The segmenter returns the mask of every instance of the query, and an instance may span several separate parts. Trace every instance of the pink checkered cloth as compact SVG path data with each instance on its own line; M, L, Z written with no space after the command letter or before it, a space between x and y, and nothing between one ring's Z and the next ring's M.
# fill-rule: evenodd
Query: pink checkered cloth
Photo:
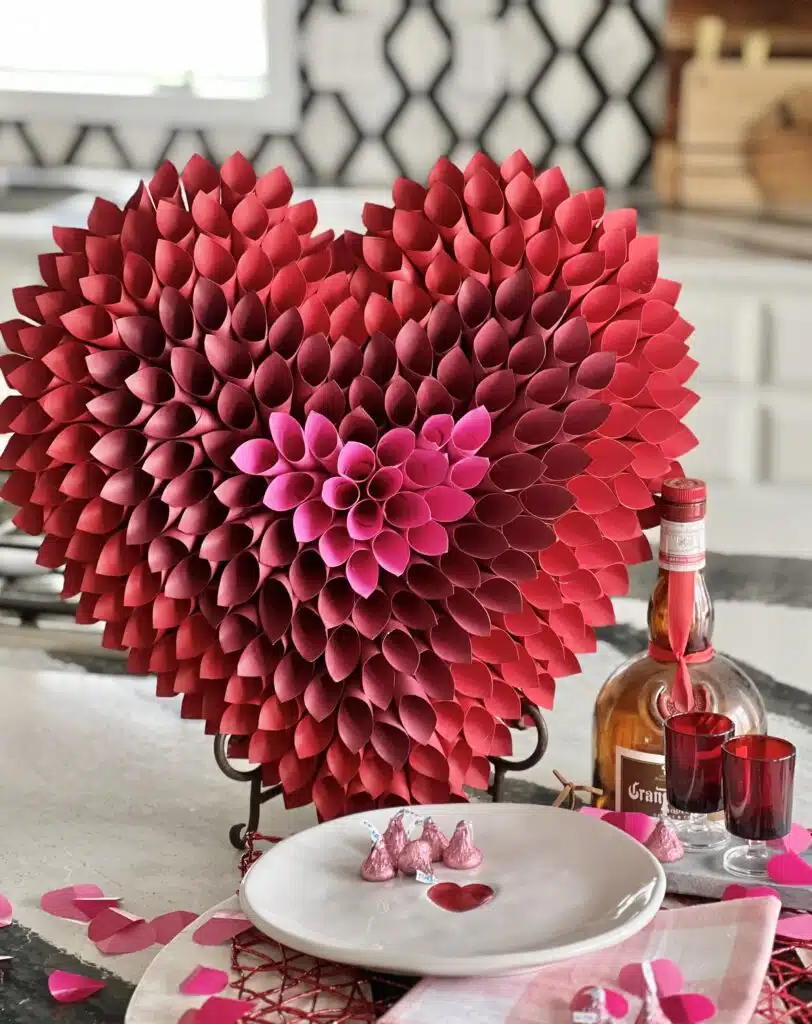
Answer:
M626 963L664 957L678 963L685 980L683 991L702 993L714 1001L718 1010L712 1024L750 1024L769 964L780 904L773 896L661 910L646 928L623 943L600 952L541 968L535 972L484 978L452 979L424 979L380 1020L392 1024L571 1024L570 1001L575 992L587 985L617 986L617 976ZM635 1021L641 1003L631 996L628 1022Z

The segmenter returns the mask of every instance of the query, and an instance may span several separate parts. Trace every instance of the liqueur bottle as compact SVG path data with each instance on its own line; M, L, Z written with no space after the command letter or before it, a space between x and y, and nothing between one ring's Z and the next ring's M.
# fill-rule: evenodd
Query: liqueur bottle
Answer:
M767 731L764 702L754 683L731 660L715 652L711 643L715 611L704 579L706 486L702 480L675 478L664 481L660 500L661 520L658 576L648 606L649 648L621 665L603 685L596 700L593 729L594 785L604 791L595 804L608 809L659 814L665 807L663 722L669 715L687 710L710 710L728 715L735 723L737 734Z

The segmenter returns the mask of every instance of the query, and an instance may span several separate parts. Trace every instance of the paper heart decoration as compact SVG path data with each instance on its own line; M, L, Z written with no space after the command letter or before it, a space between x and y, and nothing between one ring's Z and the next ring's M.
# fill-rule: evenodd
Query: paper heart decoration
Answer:
M656 818L640 812L623 812L609 811L602 816L603 821L623 831L642 844L646 842L652 833L656 825Z
M78 898L74 899L74 905L79 912L89 921L101 914L104 910L117 907L120 902L119 897L103 897Z
M783 939L791 940L812 941L812 914L807 913L781 915L776 928L776 936Z
M767 886L746 886L739 884L731 884L726 887L721 896L721 900L732 900L736 899L765 897L769 896L781 899L780 893L774 888Z
M772 849L776 849L785 852L792 852L800 854L806 851L812 844L812 836L808 829L797 823L793 823L787 836L780 839L767 841L767 846Z
M677 964L667 959L656 959L640 963L631 963L622 968L618 980L622 988L647 1001L638 1018L639 1024L648 1024L650 1018L648 1014L648 1002L655 997L665 1017L673 1024L700 1024L714 1015L717 1008L711 999L699 994L680 992L684 981L682 973Z
M428 889L427 896L436 905L444 910L459 913L471 911L487 904L494 898L494 890L488 885L477 883L463 885L453 882L441 882L433 885Z
M12 923L13 917L13 909L10 900L6 897L0 894L0 927L6 927Z
M766 869L768 877L779 884L792 885L812 886L812 866L795 852L788 852L773 856L768 860Z
M578 991L570 1003L570 1009L576 1012L588 1011L594 1006L596 995L601 994L604 1001L606 1011L610 1017L619 1020L626 1016L629 1008L628 1003L624 996L620 993L608 988L585 987Z
M677 964L667 959L661 958L648 961L656 985L658 996L663 997L674 995L680 992L684 981L682 973ZM618 983L623 989L636 996L643 998L648 990L644 974L642 963L629 963L621 969L618 979Z
M93 884L79 884L47 892L41 897L40 906L46 912L57 917L84 922L88 920L86 913L76 905L76 899L95 899L104 898L104 894L98 886Z
M224 944L251 927L251 922L241 911L217 911L193 932L193 941L199 945L210 946Z
M191 995L216 995L228 985L229 979L227 972L198 965L190 973L181 984L179 989L182 994Z
M698 399L685 385L697 366L686 346L692 329L674 308L680 287L659 274L656 238L638 235L634 210L605 211L600 188L572 195L558 167L537 172L520 151L499 165L480 152L462 169L441 157L423 185L400 177L393 185L393 206L365 205L365 234L314 234L318 214L313 202L291 203L292 186L281 167L260 177L238 152L218 169L197 155L179 172L168 162L121 209L100 198L90 210L87 228L55 228L57 251L40 256L42 283L14 290L19 317L0 326L8 350L0 369L14 393L0 405L0 433L12 434L0 459L4 499L19 506L14 525L43 539L38 564L64 570L63 597L78 597L77 622L104 622L103 646L127 651L131 671L156 674L158 696L180 698L183 718L205 719L207 732L231 735L268 784L281 784L287 807L314 802L321 819L380 806L465 799L465 786L487 787L490 756L510 753L509 724L521 718L521 701L551 708L556 679L579 672L578 654L595 650L595 627L613 622L612 597L628 592L628 566L651 556L643 530L659 521L653 495L697 441L682 420Z
M155 942L164 946L196 919L199 915L193 912L185 911L171 911L152 919L151 924L156 937Z
M74 973L62 971L52 971L48 977L48 986L51 996L60 1003L72 1003L84 1000L106 987L106 983L102 981L93 979Z
M243 1019L257 1005L254 1001L230 999L218 996L213 996L208 999L196 1010L188 1010L181 1018L178 1024L236 1024Z

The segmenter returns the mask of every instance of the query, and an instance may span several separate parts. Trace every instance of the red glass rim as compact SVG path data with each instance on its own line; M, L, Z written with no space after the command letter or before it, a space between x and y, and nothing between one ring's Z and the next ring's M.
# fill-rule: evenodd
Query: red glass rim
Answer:
M728 716L711 712L686 712L670 716L665 722L665 728L676 734L683 735L710 737L721 736L734 732L735 724Z
M744 761L778 762L793 759L796 755L796 748L791 742L777 737L766 735L751 734L732 738L723 745L724 755Z

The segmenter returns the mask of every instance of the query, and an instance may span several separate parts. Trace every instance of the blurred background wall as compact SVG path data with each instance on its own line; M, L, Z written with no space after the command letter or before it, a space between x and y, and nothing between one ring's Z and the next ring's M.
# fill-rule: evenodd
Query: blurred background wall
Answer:
M666 0L324 0L298 0L298 38L292 38L285 18L274 24L274 7L283 0L268 0L271 50L296 50L302 114L291 131L269 132L258 126L162 124L86 121L79 103L73 117L32 109L26 117L10 106L0 132L0 166L148 169L168 158L180 165L197 150L218 161L238 148L263 168L282 163L299 183L386 184L399 174L422 178L441 152L463 162L478 147L500 159L520 146L537 165L560 164L573 185L635 186L644 180L650 165L652 140L664 112L663 66L660 55ZM262 31L257 0L233 0L229 5L173 0L150 10L107 2L94 23L94 0L77 0L63 31L45 35L46 18L29 31L17 13L0 46L0 66L13 62L57 69L77 53L86 71L126 62L132 53L143 61L175 35L191 46L187 64L219 62L236 73L249 58L247 41ZM208 58L213 20L221 48ZM184 14L177 28L169 19L180 8ZM178 71L184 66L175 43ZM56 48L50 61L43 48Z

